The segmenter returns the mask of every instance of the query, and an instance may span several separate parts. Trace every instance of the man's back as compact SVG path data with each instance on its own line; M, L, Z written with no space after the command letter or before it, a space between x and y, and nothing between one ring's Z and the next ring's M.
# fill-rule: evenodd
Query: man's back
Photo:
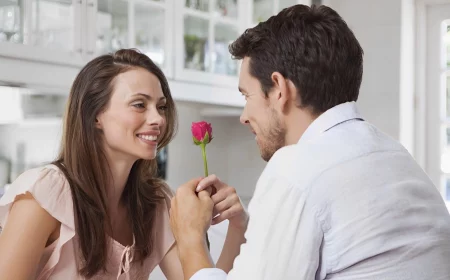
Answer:
M287 216L275 218L279 227L284 227L286 231L278 233L275 224L269 225L267 236L280 235L279 245L266 253L289 257L282 261L287 265L272 275L278 279L310 279L314 270L315 279L413 280L426 279L450 279L450 216L438 191L426 175L402 146L359 118L353 103L346 103L330 110L313 123L298 144L281 149L274 155L260 179L250 209L250 217L262 223L258 218L268 206L264 203L266 195L276 200L277 192L283 192L284 186L269 184L276 178L283 178L290 186L289 195L277 203L292 204ZM266 243L270 249L273 237L262 237L261 244ZM272 260L270 265L276 266L279 258ZM249 227L249 240L255 236ZM270 269L263 274L266 280ZM266 211L265 216L273 215ZM294 196L296 201L289 202Z

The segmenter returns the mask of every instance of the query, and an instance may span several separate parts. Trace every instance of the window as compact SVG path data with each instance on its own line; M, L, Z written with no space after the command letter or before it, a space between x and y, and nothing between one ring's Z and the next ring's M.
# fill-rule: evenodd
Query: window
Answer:
M440 136L444 138L444 144L441 153L441 161L442 183L443 185L441 189L442 193L448 204L450 203L450 19L442 22L440 30L441 36L441 47L443 51L441 53L441 64L442 66L440 75L441 83L440 92L441 100L445 102L445 113L441 120L442 131Z
M426 11L426 42L423 46L426 50L425 90L426 112L425 130L423 131L425 142L425 170L438 188L450 209L450 4L441 4L439 5L428 5ZM422 51L419 46L418 51Z

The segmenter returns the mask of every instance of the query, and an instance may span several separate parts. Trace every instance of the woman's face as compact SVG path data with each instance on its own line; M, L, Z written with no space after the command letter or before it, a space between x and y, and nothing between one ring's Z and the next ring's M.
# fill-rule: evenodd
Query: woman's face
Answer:
M105 151L110 159L117 161L134 161L138 159L144 159L148 160L156 158L158 143L165 131L166 127L166 101L159 81L157 77L145 69L137 67L118 75L113 82L113 90L106 110L97 116L97 126L102 132Z

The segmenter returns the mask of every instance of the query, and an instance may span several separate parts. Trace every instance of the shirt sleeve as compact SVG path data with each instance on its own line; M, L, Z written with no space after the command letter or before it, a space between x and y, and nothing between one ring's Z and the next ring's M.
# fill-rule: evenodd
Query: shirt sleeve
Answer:
M250 219L246 235L247 242L241 246L241 253L235 260L233 267L226 280L242 280L255 279L259 280L288 279L314 280L319 267L320 259L320 249L323 238L323 233L318 221L316 212L312 202L307 201L307 195L303 188L298 188L287 180L283 178L273 177L265 177L261 183L261 179L249 208ZM223 280L224 278L210 278L209 279Z
M227 275L223 270L216 268L210 268L206 269L203 269L199 271L190 278L190 280L225 280L227 279Z

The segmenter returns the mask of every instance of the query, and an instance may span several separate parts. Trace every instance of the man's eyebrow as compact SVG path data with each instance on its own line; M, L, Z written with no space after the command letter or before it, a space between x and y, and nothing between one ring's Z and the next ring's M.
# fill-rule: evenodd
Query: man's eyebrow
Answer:
M243 88L240 86L238 86L238 90L242 93L247 93L247 91Z

